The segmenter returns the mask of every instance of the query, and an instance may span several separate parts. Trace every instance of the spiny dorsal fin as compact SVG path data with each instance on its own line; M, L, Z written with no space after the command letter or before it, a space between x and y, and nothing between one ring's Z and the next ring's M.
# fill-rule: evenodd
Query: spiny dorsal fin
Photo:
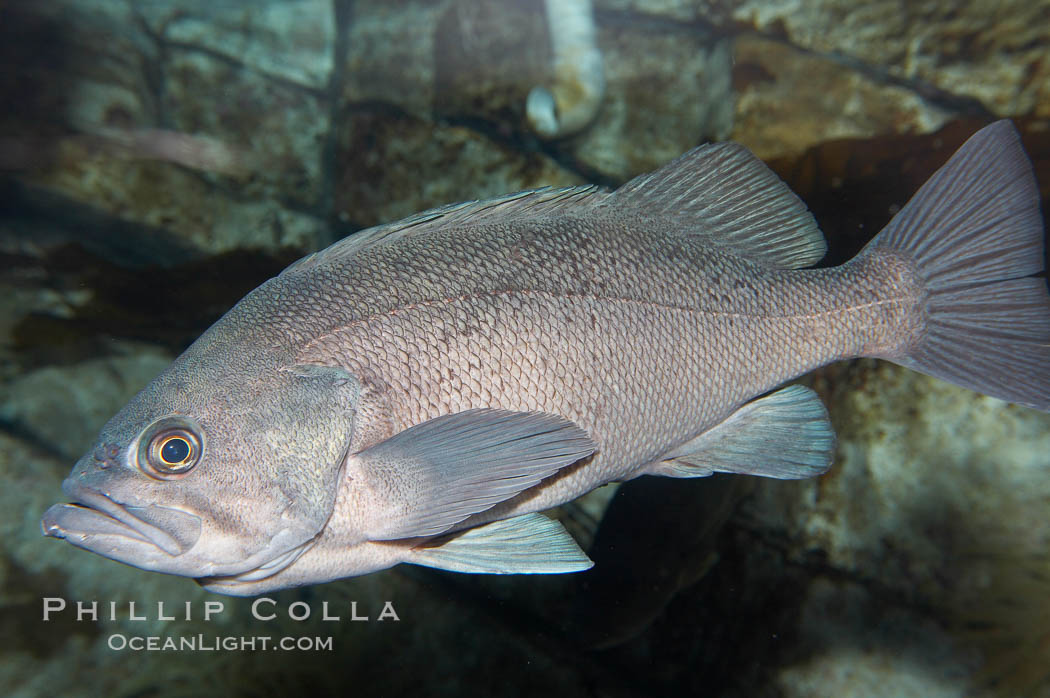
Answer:
M802 201L762 162L743 146L732 142L699 146L654 172L636 177L604 199L603 206L634 209L645 215L652 215L671 220L683 234L702 236L713 245L728 248L735 254L778 268L801 268L819 262L826 250L826 243L814 219Z
M495 221L501 222L537 218L563 211L578 213L599 203L609 195L608 191L596 185L558 188L546 187L518 192L486 200L476 200L442 206L422 212L401 220L367 229L351 235L323 250L307 256L293 264L282 272L301 270L351 257L364 249L377 245L388 244L406 237L424 235L436 229L458 225L477 225Z

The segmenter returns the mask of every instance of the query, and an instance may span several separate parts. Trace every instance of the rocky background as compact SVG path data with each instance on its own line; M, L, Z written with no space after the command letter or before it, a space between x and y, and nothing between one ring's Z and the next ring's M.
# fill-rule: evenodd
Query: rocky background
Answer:
M590 547L597 569L572 577L488 579L407 568L276 595L278 619L254 621L247 602L229 599L219 620L200 622L204 600L218 600L187 580L138 571L39 536L40 513L61 496L58 485L104 421L239 297L298 257L355 231L439 204L543 185L618 184L706 140L735 139L768 161L810 205L829 238L831 264L851 256L970 133L995 118L1013 117L1037 168L1045 203L1050 192L1050 1L971 1L594 0L607 87L601 108L589 128L565 140L540 140L523 115L528 90L552 79L549 34L541 0L146 0L0 0L0 528L0 693L25 696L282 695L302 693L654 696L863 696L1050 695L1050 416L1009 405L874 360L835 365L807 378L828 403L840 440L836 466L819 480L786 483L719 477L690 482L646 478L590 496L559 513ZM180 635L332 637L332 652L134 652L108 649L111 635ZM71 613L42 622L44 596L118 603L116 619L77 622ZM157 621L156 601L172 610L192 601L193 620ZM311 620L290 621L285 610L296 600L310 603ZM375 621L389 599L402 620ZM130 620L126 601L135 601L150 620ZM349 622L351 600L372 622ZM320 621L324 600L344 621Z

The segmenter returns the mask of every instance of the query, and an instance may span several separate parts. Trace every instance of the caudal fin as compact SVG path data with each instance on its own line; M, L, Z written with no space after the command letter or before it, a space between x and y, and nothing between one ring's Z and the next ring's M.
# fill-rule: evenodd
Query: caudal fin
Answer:
M1013 124L1005 119L989 125L974 135L930 178L899 213L865 249L888 248L908 255L915 263L929 290L927 331L922 342L905 357L890 358L898 364L998 398L1050 412L1050 297L1045 279L1030 277L1043 269L1043 231L1038 192L1031 166Z

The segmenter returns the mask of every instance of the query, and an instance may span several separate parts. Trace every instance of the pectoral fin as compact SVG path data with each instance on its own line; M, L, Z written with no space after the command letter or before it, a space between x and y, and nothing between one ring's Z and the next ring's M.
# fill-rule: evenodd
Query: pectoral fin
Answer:
M504 501L593 452L595 444L578 426L558 416L544 413L478 409L439 417L402 431L389 439L347 459L348 485L366 505L368 519L357 522L370 540L390 540L438 535L469 516Z
M830 467L835 449L835 435L824 406L815 392L803 386L792 385L745 405L720 424L679 447L649 469L650 474L674 477L701 477L717 472L747 474L782 479L800 479L822 474Z
M527 514L495 522L437 539L422 547L414 549L405 561L414 564L458 572L489 574L554 574L581 571L594 565L561 524L540 514Z

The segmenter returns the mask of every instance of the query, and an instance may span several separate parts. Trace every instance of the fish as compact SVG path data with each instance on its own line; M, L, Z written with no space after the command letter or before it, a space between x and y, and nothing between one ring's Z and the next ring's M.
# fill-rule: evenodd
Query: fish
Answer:
M1043 278L1043 229L1034 174L1015 127L1004 119L975 133L857 256L840 266L809 269L825 255L826 240L803 202L762 162L739 143L706 144L612 191L596 186L545 188L447 206L357 233L294 263L242 299L103 426L95 448L78 461L61 488L70 501L49 507L41 521L44 534L138 568L193 578L209 591L245 596L365 574L405 563L465 573L554 574L585 570L593 564L559 522L541 513L605 484L648 475L688 479L724 472L791 480L819 476L831 466L836 443L826 408L814 391L792 380L824 364L859 357L877 357L1019 405L1050 412L1050 296Z

